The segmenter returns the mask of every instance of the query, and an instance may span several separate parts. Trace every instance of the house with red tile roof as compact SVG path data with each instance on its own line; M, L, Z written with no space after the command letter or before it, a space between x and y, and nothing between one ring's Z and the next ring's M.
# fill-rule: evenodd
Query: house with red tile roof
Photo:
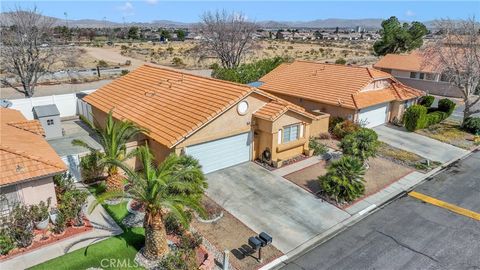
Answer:
M291 63L284 63L260 79L259 89L270 93L304 108L308 112L322 111L328 114L363 123L368 127L374 127L400 118L405 108L415 103L418 98L424 94L421 90L406 86L387 73L373 68L321 63L297 60Z
M427 56L417 50L408 54L388 54L381 58L378 62L374 64L374 68L390 74L404 84L423 91L429 94L453 97L463 97L462 91L451 84L445 76L442 76L440 60L432 59L432 56Z
M158 67L144 65L83 98L88 103L92 106L92 112L97 123L103 123L107 113L112 109L114 118L121 120L130 120L147 129L148 133L141 136L129 145L149 144L159 163L171 152L188 154L198 159L206 173L256 159L264 159L273 165L280 166L283 161L305 153L309 153L308 140L313 122L316 129L328 130L328 115L315 115L296 105L251 86L198 76Z
M38 120L27 120L20 111L6 108L0 108L0 214L5 214L17 203L23 203L28 205L37 204L41 201L46 201L50 197L52 201L52 206L56 206L56 198L53 180L53 176L67 170L66 165L47 142L44 137L45 135L43 128Z

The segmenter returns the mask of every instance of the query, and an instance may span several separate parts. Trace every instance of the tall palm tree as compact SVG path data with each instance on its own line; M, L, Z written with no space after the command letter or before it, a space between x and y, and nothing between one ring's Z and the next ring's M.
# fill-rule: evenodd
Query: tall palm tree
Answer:
M139 134L147 131L130 121L126 121L114 120L112 110L108 113L103 127L96 119L93 123L84 118L81 119L85 121L94 132L99 140L99 142L103 149L103 153L98 153L98 150L90 146L84 141L77 139L73 140L71 144L87 148L92 153L101 155L97 165L105 168L108 174L106 181L108 190L118 189L122 189L122 179L117 166L109 161L116 160L122 162L132 157L134 153L127 154L126 147L126 143L134 137Z
M198 162L190 156L178 156L174 154L169 155L164 161L157 166L154 165L154 159L152 154L147 146L142 146L134 151L144 168L140 172L136 172L132 169L118 161L113 160L109 162L123 169L127 176L127 181L130 187L127 191L113 191L102 194L91 207L91 211L97 205L108 199L117 198L130 198L135 200L142 204L145 208L145 216L143 224L145 231L145 241L144 256L149 259L156 260L160 258L169 251L168 247L164 222L165 215L169 212L173 214L186 227L188 227L188 211L192 210L202 215L204 214L204 210L201 205L201 201L204 190L207 186L204 175Z

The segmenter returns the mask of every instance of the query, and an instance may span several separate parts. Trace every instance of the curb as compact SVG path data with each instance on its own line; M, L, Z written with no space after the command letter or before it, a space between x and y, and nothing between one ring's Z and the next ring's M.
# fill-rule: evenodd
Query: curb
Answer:
M476 152L480 150L480 148L476 148L461 156L453 159L445 163L425 174L413 185L398 193L388 198L378 205L372 204L355 214L325 231L310 239L281 257L275 260L261 268L262 270L271 269L279 269L283 266L288 265L284 262L288 259L291 260L304 254L333 238L334 237L377 211L388 205L399 198L406 196L412 190L429 179L454 163L464 159Z

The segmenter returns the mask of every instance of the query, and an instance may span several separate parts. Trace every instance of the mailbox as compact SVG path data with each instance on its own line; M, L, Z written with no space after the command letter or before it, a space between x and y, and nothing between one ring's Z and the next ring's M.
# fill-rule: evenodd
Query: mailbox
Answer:
M255 250L256 250L262 247L263 245L262 241L258 238L254 236L252 238L251 236L248 240L249 245Z
M272 243L272 237L266 233L265 232L261 232L259 235L259 238L265 242L265 245L268 245Z

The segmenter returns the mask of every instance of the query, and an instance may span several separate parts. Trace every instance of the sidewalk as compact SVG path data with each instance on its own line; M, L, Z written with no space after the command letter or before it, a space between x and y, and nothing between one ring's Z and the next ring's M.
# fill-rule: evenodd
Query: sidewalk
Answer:
M0 263L0 269L4 270L25 269L41 263L87 246L95 242L101 241L115 235L121 234L123 231L115 222L101 205L98 205L92 213L87 215L94 229L88 232L80 234L56 243L42 247L38 249L9 259ZM90 195L88 199L89 206L94 199L93 195Z

